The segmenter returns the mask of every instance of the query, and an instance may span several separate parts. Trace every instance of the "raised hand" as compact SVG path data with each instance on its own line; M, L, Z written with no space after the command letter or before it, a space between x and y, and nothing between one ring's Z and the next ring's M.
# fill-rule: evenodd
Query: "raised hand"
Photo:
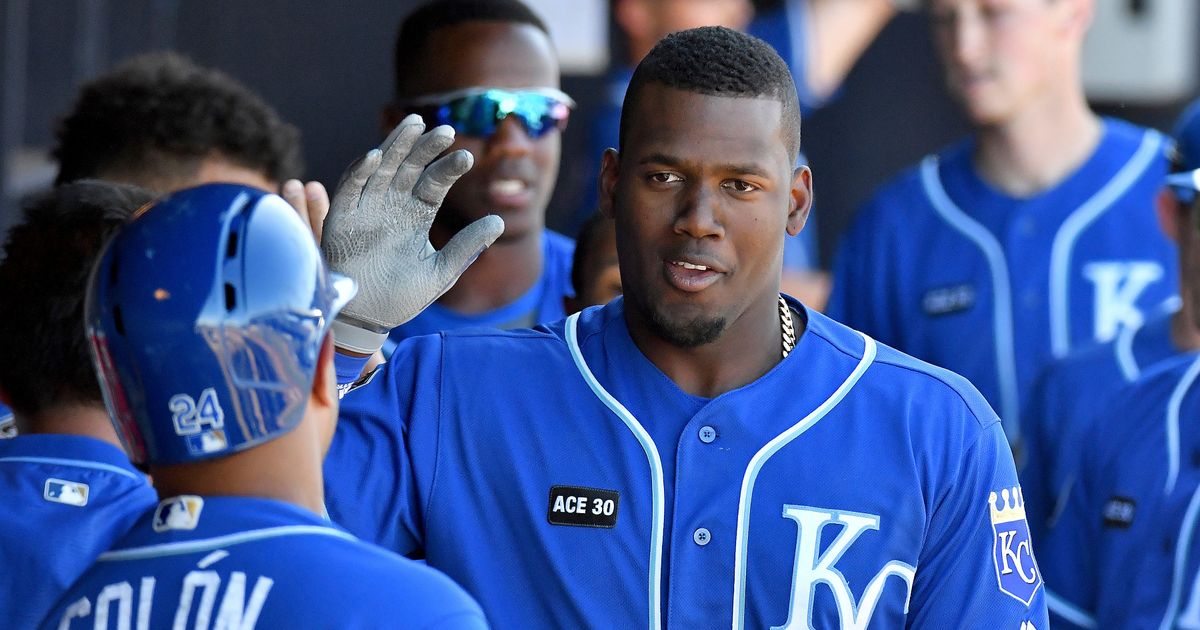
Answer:
M452 287L469 264L503 232L503 220L491 214L466 226L438 252L429 241L429 229L450 186L474 164L470 153L460 149L433 161L454 142L454 131L446 125L427 131L420 117L412 114L404 119L378 149L372 150L348 169L337 189L324 225L321 249L331 269L355 279L359 286L358 294L342 311L334 334L339 347L369 354L381 346L388 331L412 318Z

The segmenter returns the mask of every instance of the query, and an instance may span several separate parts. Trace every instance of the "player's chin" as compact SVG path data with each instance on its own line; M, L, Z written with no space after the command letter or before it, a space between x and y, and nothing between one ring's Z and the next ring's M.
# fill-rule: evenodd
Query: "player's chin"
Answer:
M704 310L670 308L664 305L656 305L651 311L651 323L661 337L677 347L692 348L715 342L725 330L727 322L723 317L715 316L712 312Z

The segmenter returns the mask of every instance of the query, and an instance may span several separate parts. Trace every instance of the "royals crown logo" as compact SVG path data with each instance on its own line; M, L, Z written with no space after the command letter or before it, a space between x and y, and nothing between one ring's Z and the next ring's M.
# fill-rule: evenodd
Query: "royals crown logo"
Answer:
M1019 486L1013 486L990 492L988 499L991 525L994 533L993 557L1000 590L1029 606L1042 583L1040 572L1032 553L1023 495Z
M1016 521L1025 521L1026 517L1023 494L1019 486L1015 486L1011 488L1003 488L999 494L993 491L989 496L989 504L992 524L1006 523Z

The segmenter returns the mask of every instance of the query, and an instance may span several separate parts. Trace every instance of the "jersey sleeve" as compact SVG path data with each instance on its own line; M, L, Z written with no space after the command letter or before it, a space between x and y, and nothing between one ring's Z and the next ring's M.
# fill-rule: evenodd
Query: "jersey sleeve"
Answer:
M1048 626L1041 572L1034 556L1023 512L1015 468L1003 430L997 421L982 430L962 455L952 485L940 500L930 518L928 531L916 574L910 601L910 628L932 629L941 628L1044 628Z
M434 335L412 338L401 343L389 361L346 393L341 401L338 425L324 465L326 506L330 519L360 538L401 554L410 555L420 551L424 543L424 510L432 483L434 464L436 460L440 405L441 336Z

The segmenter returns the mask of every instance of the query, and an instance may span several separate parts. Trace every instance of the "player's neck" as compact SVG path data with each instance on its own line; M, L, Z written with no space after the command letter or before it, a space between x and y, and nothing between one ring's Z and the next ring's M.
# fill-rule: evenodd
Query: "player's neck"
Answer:
M1191 301L1184 295L1183 304L1179 310L1171 317L1170 328L1171 341L1174 348L1180 352L1188 352L1200 350L1200 330L1195 326L1196 314L1191 307Z
M152 466L151 475L161 498L182 495L216 496L235 496L274 499L304 508L318 515L324 515L324 500L320 445L304 433L306 428L301 426L282 436L241 452L216 459L169 466Z
M110 419L103 406L77 404L75 405L63 405L44 410L39 414L32 416L14 415L19 435L38 434L56 434L75 435L93 438L121 448L121 444Z
M678 346L662 338L645 320L639 309L630 309L627 301L626 319L631 336L644 355L682 390L695 396L712 398L752 383L772 369L782 358L782 336L778 300L772 300L745 312L735 321L729 323L720 337L714 342L690 348ZM803 332L803 322L794 321L797 340Z
M1032 196L1055 186L1084 164L1094 152L1103 135L1103 123L1088 108L1081 93L1046 101L1035 104L1007 123L982 127L976 131L977 143L973 161L982 178L996 188L1011 196L1020 198Z
M487 312L510 304L531 289L542 275L544 260L541 230L531 230L521 235L511 238L502 237L480 255L478 259L468 267L451 289L438 299L438 304L462 314L473 314ZM430 238L435 247L442 247L450 236L441 234L435 225Z

